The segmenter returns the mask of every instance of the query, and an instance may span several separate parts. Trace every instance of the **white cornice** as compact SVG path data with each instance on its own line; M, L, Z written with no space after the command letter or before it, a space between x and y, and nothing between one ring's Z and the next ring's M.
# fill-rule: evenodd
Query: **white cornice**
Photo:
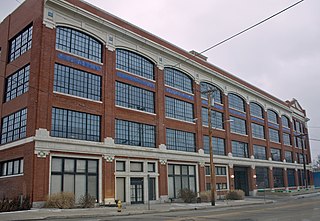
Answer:
M96 142L77 140L61 138L51 137L46 129L38 129L34 138L35 144L35 152L40 151L52 152L50 151L88 154L92 154L104 156L125 157L147 158L162 159L167 161L196 162L202 162L209 163L209 155L202 152L189 152L169 150L162 148L151 148L131 146L112 144L108 141L111 139L104 139L109 142ZM214 162L217 164L231 164L236 165L251 166L251 165L268 167L269 166L282 168L303 169L303 165L290 163L271 161L256 160L249 158L241 158L226 156L214 155Z

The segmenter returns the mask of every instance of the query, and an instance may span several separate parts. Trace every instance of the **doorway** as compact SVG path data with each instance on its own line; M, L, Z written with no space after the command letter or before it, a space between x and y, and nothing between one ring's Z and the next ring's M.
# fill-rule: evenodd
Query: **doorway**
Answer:
M130 181L130 186L131 200L131 204L143 204L144 202L144 198L143 191L144 193L143 182L143 178L131 178Z
M246 196L250 195L249 194L248 176L248 168L244 167L234 167L234 177L235 189L239 189L243 190Z

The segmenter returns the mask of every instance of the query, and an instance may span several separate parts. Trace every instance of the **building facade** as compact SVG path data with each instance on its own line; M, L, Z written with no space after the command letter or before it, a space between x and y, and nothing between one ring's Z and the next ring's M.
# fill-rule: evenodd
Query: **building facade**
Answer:
M89 193L100 203L111 204L118 198L127 203L144 203L148 200L156 202L177 198L180 190L187 188L199 193L210 189L208 111L211 111L213 156L216 172L216 187L218 195L234 189L243 189L247 195L253 195L259 189L294 189L312 185L310 149L307 134L306 113L296 100L282 101L227 72L207 62L205 57L184 50L85 2L73 0L27 0L0 23L0 72L1 98L0 195L11 197L22 195L30 195L34 206L41 206L49 194L61 192L74 192L76 199ZM214 89L214 103L208 109L208 101L204 91Z

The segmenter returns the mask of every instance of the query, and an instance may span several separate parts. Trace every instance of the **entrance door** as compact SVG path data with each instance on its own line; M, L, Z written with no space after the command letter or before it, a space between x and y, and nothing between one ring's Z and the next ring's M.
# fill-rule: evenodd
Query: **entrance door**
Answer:
M143 178L131 178L130 183L131 201L132 204L135 204L144 203L144 199L143 192L144 192L143 185Z
M240 189L244 191L246 196L250 195L249 194L248 179L247 168L245 167L234 167L234 175L235 189Z

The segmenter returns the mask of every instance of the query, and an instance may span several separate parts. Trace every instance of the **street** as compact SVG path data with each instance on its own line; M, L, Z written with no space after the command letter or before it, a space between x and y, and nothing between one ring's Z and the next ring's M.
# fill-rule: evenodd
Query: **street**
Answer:
M196 221L194 220L205 221L211 220L218 221L320 221L320 196L315 197L311 197L298 199L294 198L287 198L271 204L263 204L251 206L232 207L208 209L202 210L180 211L164 213L148 214L124 216L119 216L79 219L56 219L59 220L71 220L102 221L125 220L131 221L134 220L140 221L144 220L163 221Z

